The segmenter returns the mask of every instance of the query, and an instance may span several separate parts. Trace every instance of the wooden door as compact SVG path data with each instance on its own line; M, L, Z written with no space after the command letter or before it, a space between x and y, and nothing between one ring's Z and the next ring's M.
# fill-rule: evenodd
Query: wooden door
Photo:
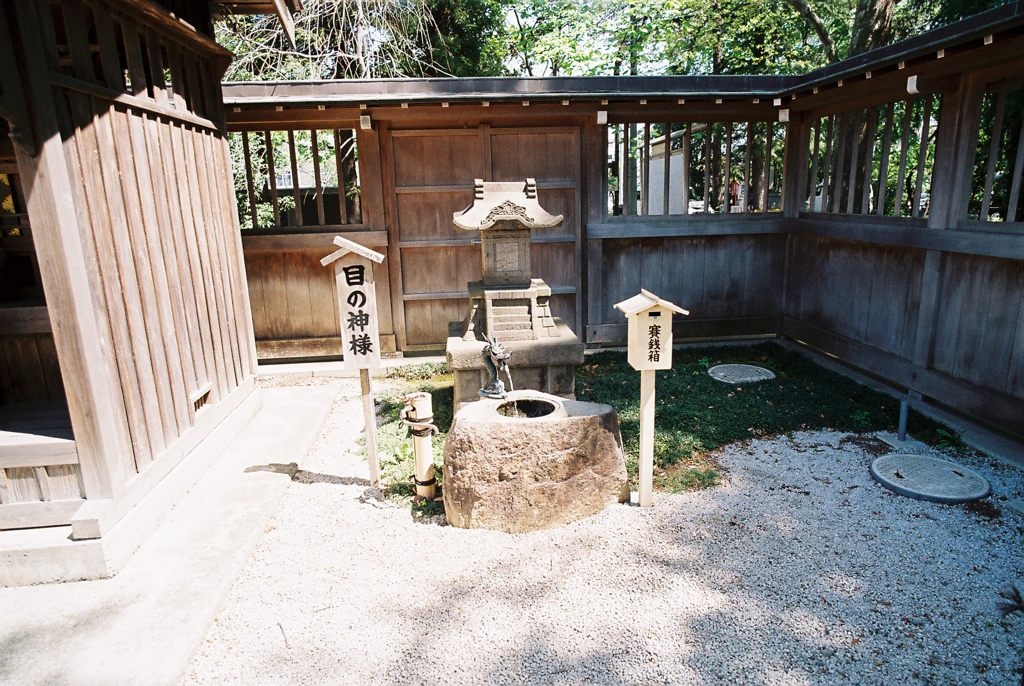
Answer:
M579 129L575 127L493 128L486 125L470 129L401 130L385 132L381 141L389 175L387 192L390 272L393 311L399 348L411 351L444 347L449 323L462 320L468 308L467 282L481 279L480 235L454 229L452 216L472 203L474 178L489 181L515 181L536 178L540 204L551 213L564 215L562 227L533 231L531 258L534 278L542 278L553 288L552 311L578 333L582 331L581 280L581 217Z

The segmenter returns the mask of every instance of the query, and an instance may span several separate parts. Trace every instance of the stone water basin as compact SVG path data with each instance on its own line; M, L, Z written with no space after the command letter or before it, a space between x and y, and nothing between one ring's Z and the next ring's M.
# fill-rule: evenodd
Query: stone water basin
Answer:
M533 390L512 391L505 400L482 399L468 404L456 413L444 448L443 491L447 521L456 527L494 529L514 533L557 527L596 513L610 504L629 500L626 470L616 411L609 405L569 400Z

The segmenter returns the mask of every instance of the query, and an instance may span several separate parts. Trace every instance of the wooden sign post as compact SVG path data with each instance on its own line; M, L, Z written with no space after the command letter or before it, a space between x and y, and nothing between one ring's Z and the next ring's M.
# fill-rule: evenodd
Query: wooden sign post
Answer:
M648 507L653 504L653 455L655 400L655 371L672 368L672 321L673 311L688 316L689 312L641 288L641 293L614 306L624 312L628 325L628 361L633 368L641 372L639 491L639 506Z
M386 256L337 235L332 242L341 248L320 260L324 266L334 264L343 351L344 369L359 369L364 410L366 442L371 484L378 487L380 478L377 450L376 422L370 370L380 367L379 335L373 269L373 263L381 263Z

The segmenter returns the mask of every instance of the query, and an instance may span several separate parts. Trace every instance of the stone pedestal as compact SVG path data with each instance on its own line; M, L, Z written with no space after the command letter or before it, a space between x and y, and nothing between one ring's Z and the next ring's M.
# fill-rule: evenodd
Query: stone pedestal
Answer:
M511 352L510 371L515 389L532 389L569 399L575 399L574 390L575 369L584 360L584 346L561 319L551 318L557 335L535 340L514 340L502 343L506 350ZM448 362L454 371L454 406L457 411L466 403L479 399L479 391L488 381L489 375L484 362L483 350L485 343L476 339L464 340L463 322L452 322L449 326L449 335L446 348Z
M542 279L533 279L529 284L519 287L487 288L483 282L469 282L470 310L463 324L463 337L466 341L477 339L479 331L487 333L491 339L500 343L521 340L536 340L561 336L563 332L559 330L551 313L549 301L552 293L550 288Z

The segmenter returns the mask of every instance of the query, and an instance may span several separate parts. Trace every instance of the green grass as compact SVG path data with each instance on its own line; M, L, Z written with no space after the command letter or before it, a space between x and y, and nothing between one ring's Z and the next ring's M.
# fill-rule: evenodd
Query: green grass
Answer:
M674 351L673 369L657 372L655 423L655 488L674 492L711 488L721 481L721 467L709 456L715 449L737 441L804 430L832 429L854 433L897 429L899 400L821 367L799 353L788 351L773 342L754 345L692 348ZM399 368L383 380L377 392L378 414L386 420L377 432L382 474L389 500L410 504L415 514L425 516L443 512L442 502L414 502L412 450L408 432L398 418L403 393L426 391L432 393L435 422L441 432L433 438L435 464L440 485L444 441L452 421L453 374L446 364L424 364ZM635 483L639 445L639 374L628 365L624 352L600 352L588 356L584 365L577 370L576 391L579 400L611 404L617 411L631 480ZM719 363L754 363L776 372L776 380L733 386L708 377L707 369ZM957 446L959 437L942 425L912 410L908 427L915 437L939 447Z
M418 502L414 500L415 490L413 481L414 463L411 439L408 430L400 421L399 413L405 404L399 399L406 394L419 391L431 393L435 424L441 433L432 438L433 451L439 494L441 486L444 442L452 421L453 395L453 373L446 363L427 363L396 368L379 382L375 397L378 402L377 413L385 421L378 429L378 453L381 470L381 479L385 486L385 495L389 500L410 505L416 516L429 516L444 513L442 499Z
M716 485L720 479L719 468L707 455L715 449L739 440L783 434L793 431L831 428L846 432L866 432L897 429L899 400L813 363L809 359L771 342L749 346L692 348L674 351L673 369L657 372L655 410L655 486L672 491L700 489ZM639 444L639 405L640 375L629 366L624 353L604 352L591 355L577 372L576 389L578 399L609 404L617 409L631 479L635 475ZM778 375L774 380L736 386L719 382L706 375L707 368L722 363L752 363L769 368ZM936 444L944 427L912 410L909 424L916 437Z

